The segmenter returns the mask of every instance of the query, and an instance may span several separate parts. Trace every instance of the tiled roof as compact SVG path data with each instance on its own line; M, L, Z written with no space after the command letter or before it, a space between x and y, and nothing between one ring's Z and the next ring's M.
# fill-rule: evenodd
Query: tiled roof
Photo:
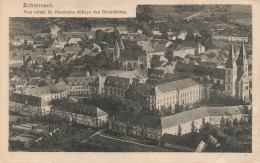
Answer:
M94 76L84 76L82 77L67 77L68 83L69 84L73 84L78 83L76 84L82 83L84 85L90 84L89 83L94 81L96 77Z
M195 86L198 86L199 84L199 83L190 78L185 78L187 79L183 79L174 81L161 84L157 85L157 88L163 93L172 91L176 90L180 90Z
M107 113L95 106L91 105L85 105L76 103L72 103L67 101L64 101L59 104L53 107L54 110L59 110L74 113L85 115L93 117L99 117L107 115Z
M105 82L104 86L105 84L105 86L114 87L123 88L127 89L128 88L130 84L130 80L129 78L125 78L113 76L107 76Z
M29 88L26 90L26 94L34 96L41 96L51 94L58 93L64 91L68 89L67 84L64 83L64 82L60 82L54 85L49 85L42 87L33 88Z
M13 93L10 95L9 101L22 104L33 106L40 107L45 106L47 105L46 101L43 100L39 97L27 95L23 94Z

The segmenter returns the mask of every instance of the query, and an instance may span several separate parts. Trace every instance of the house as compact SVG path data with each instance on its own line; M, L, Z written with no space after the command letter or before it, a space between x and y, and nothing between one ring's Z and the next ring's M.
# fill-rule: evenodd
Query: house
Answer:
M90 84L92 82L97 78L94 76L70 76L72 77L67 77L67 79L69 87L69 95L80 95L89 96L91 95Z
M15 46L19 46L23 44L19 41L21 40L10 40L10 43Z
M91 127L98 128L96 127L101 127L107 124L108 118L108 114L99 108L95 106L91 105L86 105L75 103L70 102L66 101L64 101L59 104L53 107L51 113L66 118L71 119L71 121L78 124L85 125Z
M28 95L33 96L40 97L49 102L50 102L55 99L66 99L68 96L68 90L69 88L67 84L63 82L60 82L54 85L49 85L41 87L33 88L29 88L25 90L25 94Z
M39 43L43 43L50 39L50 33L36 33L34 36L34 38L35 42L39 44Z
M16 40L20 41L21 44L25 44L25 43L29 45L31 44L31 46L34 42L34 39L30 36L14 36L14 39L12 40Z
M145 50L131 49L123 49L121 50L120 51L120 55L118 59L117 60L119 64L119 67L124 69L129 70L135 69L139 67L139 63L141 63L137 61L139 61L139 57L145 55L146 55L146 51Z
M50 113L51 109L51 108L47 101L40 97L28 95L15 93L12 93L9 98L9 110L12 111L17 112L23 115L35 115L33 114L42 115L47 115Z
M126 91L129 87L132 82L132 80L128 78L124 78L115 76L107 76L104 84L104 93L106 96L115 95L119 96L124 97Z
M131 136L135 136L148 139L156 140L160 139L161 135L161 122L159 117L147 116L149 115L136 114L132 112L126 112L120 111L122 112L117 112L111 119L110 118L108 123L109 125L109 130L118 133Z
M82 39L77 37L71 37L68 42L68 44L78 44L78 42L82 41Z
M161 36L162 34L159 29L160 28L156 28L156 26L153 31L152 29L152 34L155 36Z
M195 55L195 48L191 47L189 47L180 45L178 46L174 49L173 49L172 53L173 57L178 57L176 56L183 58L188 54Z
M52 46L58 48L63 49L64 47L67 43L67 41L65 40L57 39L56 38L53 42Z
M27 84L27 80L24 78L20 78L17 82L15 87L16 89L21 88L22 89L26 88Z
M127 78L131 79L133 82L138 83L145 83L148 77L148 74L147 69L137 69L130 71L120 72L113 74L109 75L111 76L115 76L118 77Z
M121 26L119 26L120 27L117 27L118 32L119 30L119 34L128 34L128 32L127 27Z

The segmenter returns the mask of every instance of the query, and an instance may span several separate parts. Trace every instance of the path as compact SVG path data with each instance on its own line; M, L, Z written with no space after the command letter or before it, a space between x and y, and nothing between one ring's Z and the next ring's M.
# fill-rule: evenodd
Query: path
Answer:
M107 129L105 128L95 133L86 139L81 142L82 143L86 142L86 141L95 136L99 134L105 130Z
M131 141L120 139L108 136L107 136L100 134L98 135L105 138L106 138L115 140L125 142L139 145L149 147L158 147L156 146L152 146L139 143Z

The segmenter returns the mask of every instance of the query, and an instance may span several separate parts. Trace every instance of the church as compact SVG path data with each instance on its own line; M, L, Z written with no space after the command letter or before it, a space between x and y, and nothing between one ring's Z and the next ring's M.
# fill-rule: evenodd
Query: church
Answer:
M242 42L238 57L236 57L234 53L233 45L232 43L230 49L228 59L226 63L225 72L225 85L224 87L225 95L234 97L242 99L246 101L249 100L249 86L248 67L248 63L244 44Z

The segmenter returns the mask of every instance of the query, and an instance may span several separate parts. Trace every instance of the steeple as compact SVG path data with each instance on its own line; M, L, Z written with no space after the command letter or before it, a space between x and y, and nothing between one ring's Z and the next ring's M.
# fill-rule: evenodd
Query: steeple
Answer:
M114 50L119 50L119 46L117 40L116 40L114 48Z
M233 47L233 46L232 42L230 47L228 59L226 63L226 68L235 68L236 66L236 60Z
M120 40L119 47L121 49L125 49L122 37Z
M244 41L241 45L240 52L239 50L239 55L237 61L237 65L239 66L243 66L248 65L247 57L246 54L244 45Z

